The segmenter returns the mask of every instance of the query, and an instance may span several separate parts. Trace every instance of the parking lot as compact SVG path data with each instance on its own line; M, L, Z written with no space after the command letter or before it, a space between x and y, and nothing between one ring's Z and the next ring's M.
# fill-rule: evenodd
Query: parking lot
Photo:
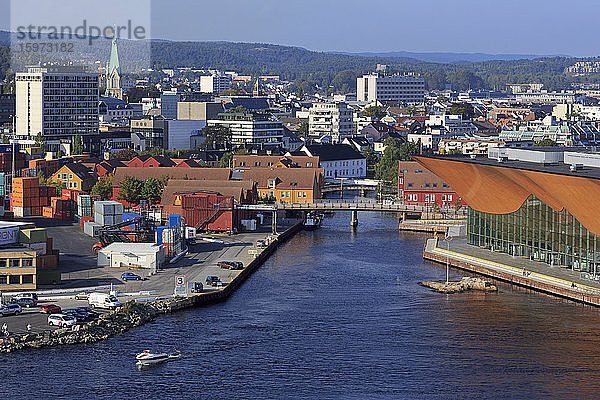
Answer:
M77 293L90 290L108 293L111 283L121 302L136 299L173 295L176 276L185 276L186 282L201 282L205 292L218 289L206 284L206 277L217 276L223 284L229 283L241 270L222 269L217 266L218 261L241 261L245 267L254 257L253 253L260 250L255 247L256 241L268 239L270 232L267 228L260 231L242 233L234 235L221 234L199 237L194 245L191 245L187 254L175 263L169 264L150 277L144 269L102 268L96 267L96 260L91 251L91 247L96 240L85 235L76 224L57 224L50 222L37 225L48 229L48 235L54 239L54 247L61 250L60 263L63 281L61 285L43 287L39 288L39 304L56 304L63 309L89 305L86 300L78 300L74 298ZM33 332L40 332L57 328L48 325L47 314L40 313L38 307L29 309L25 307L20 315L0 317L0 326L6 323L10 333L24 333L29 323ZM124 282L121 278L122 272L132 272L143 277L143 280ZM6 300L10 295L4 295Z

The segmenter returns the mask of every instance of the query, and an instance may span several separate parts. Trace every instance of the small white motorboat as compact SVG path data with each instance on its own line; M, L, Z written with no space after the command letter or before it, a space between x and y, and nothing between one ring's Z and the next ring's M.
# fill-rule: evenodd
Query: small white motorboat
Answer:
M154 353L149 350L146 350L136 355L137 364L141 366L147 366L161 363L173 359L178 358L182 355L179 353L172 354L162 353Z

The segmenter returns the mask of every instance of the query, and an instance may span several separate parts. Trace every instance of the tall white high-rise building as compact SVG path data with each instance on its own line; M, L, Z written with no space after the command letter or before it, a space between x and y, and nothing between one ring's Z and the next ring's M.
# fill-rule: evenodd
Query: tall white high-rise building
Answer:
M77 135L97 134L99 129L99 74L86 72L82 66L35 66L27 68L27 72L16 73L16 131L17 139L24 140L33 140L40 132L45 139L73 137Z
M217 95L223 91L230 89L231 85L231 76L220 71L216 71L209 76L200 76L200 91L204 93L211 93Z
M357 100L365 102L378 101L384 102L388 101L403 104L420 104L424 102L425 83L424 79L415 77L410 75L387 75L382 72L377 73L373 73L357 78Z
M333 143L341 142L346 137L352 136L354 132L353 115L353 110L347 106L345 102L338 102L334 103L316 103L309 109L309 136L320 137L327 135L331 135Z

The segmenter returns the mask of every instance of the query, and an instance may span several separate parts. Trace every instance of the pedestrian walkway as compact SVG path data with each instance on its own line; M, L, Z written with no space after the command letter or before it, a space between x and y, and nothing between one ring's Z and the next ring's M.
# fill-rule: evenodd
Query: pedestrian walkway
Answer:
M543 263L481 248L467 244L465 238L457 238L447 242L437 239L428 239L424 254L425 258L434 261L443 262L449 261L452 265L525 286L577 300L593 304L600 305L600 283L595 281L582 278L580 272L560 267L553 267Z

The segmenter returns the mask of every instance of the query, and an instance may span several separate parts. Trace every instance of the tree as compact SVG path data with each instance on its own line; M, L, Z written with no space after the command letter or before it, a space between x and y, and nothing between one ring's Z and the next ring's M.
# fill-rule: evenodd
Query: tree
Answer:
M380 106L368 106L370 107L366 107L363 111L363 115L369 117L373 117L377 119L377 120L381 120L387 114L384 108Z
M142 190L142 198L154 203L160 200L162 195L163 187L162 182L155 178L150 178L144 182Z
M227 152L223 154L219 161L219 167L222 168L229 168L232 161L233 155L231 152Z
M302 122L296 132L299 136L306 138L309 136L309 124L306 122Z
M399 140L391 137L384 140L385 149L375 168L375 179L383 181L386 186L394 186L397 184L398 172L398 161L403 160L410 160L410 156L419 153L419 145L412 142L406 142L401 144Z
M63 189L66 189L66 186L64 182L60 181L52 181L50 177L46 178L41 171L40 171L37 176L39 180L39 185L42 186L49 186L54 187L59 191Z
M137 156L138 154L134 150L129 148L125 148L115 153L111 153L112 157L114 154L114 158L122 160L130 160Z
M249 153L247 149L245 148L238 148L240 149L236 150L235 154L238 155L248 155Z
M128 203L137 204L141 197L144 185L143 182L135 178L129 176L124 179L121 185L118 195L118 199L127 201Z
M448 114L457 115L461 115L463 119L472 119L475 115L474 109L472 105L468 103L463 102L461 103L453 103L453 104L448 112Z
M374 151L374 150L369 147L363 151L362 154L365 158L366 159L367 171L367 175L369 176L373 176L375 172L375 168L378 161L378 159L377 155Z
M211 126L206 126L202 129L205 139L201 146L204 149L229 149L231 142L231 131L228 127L219 125L213 125Z
M557 143L554 141L550 139L544 139L535 143L535 146L538 147L552 147L557 146Z
M99 178L95 185L91 188L90 194L96 195L100 196L102 200L107 200L111 198L113 193L113 178L110 174L106 174Z
M77 134L74 138L73 147L73 152L72 154L76 155L80 155L84 153L83 143L81 135Z
M224 90L219 93L219 96L238 96L241 94L238 90L231 88Z

